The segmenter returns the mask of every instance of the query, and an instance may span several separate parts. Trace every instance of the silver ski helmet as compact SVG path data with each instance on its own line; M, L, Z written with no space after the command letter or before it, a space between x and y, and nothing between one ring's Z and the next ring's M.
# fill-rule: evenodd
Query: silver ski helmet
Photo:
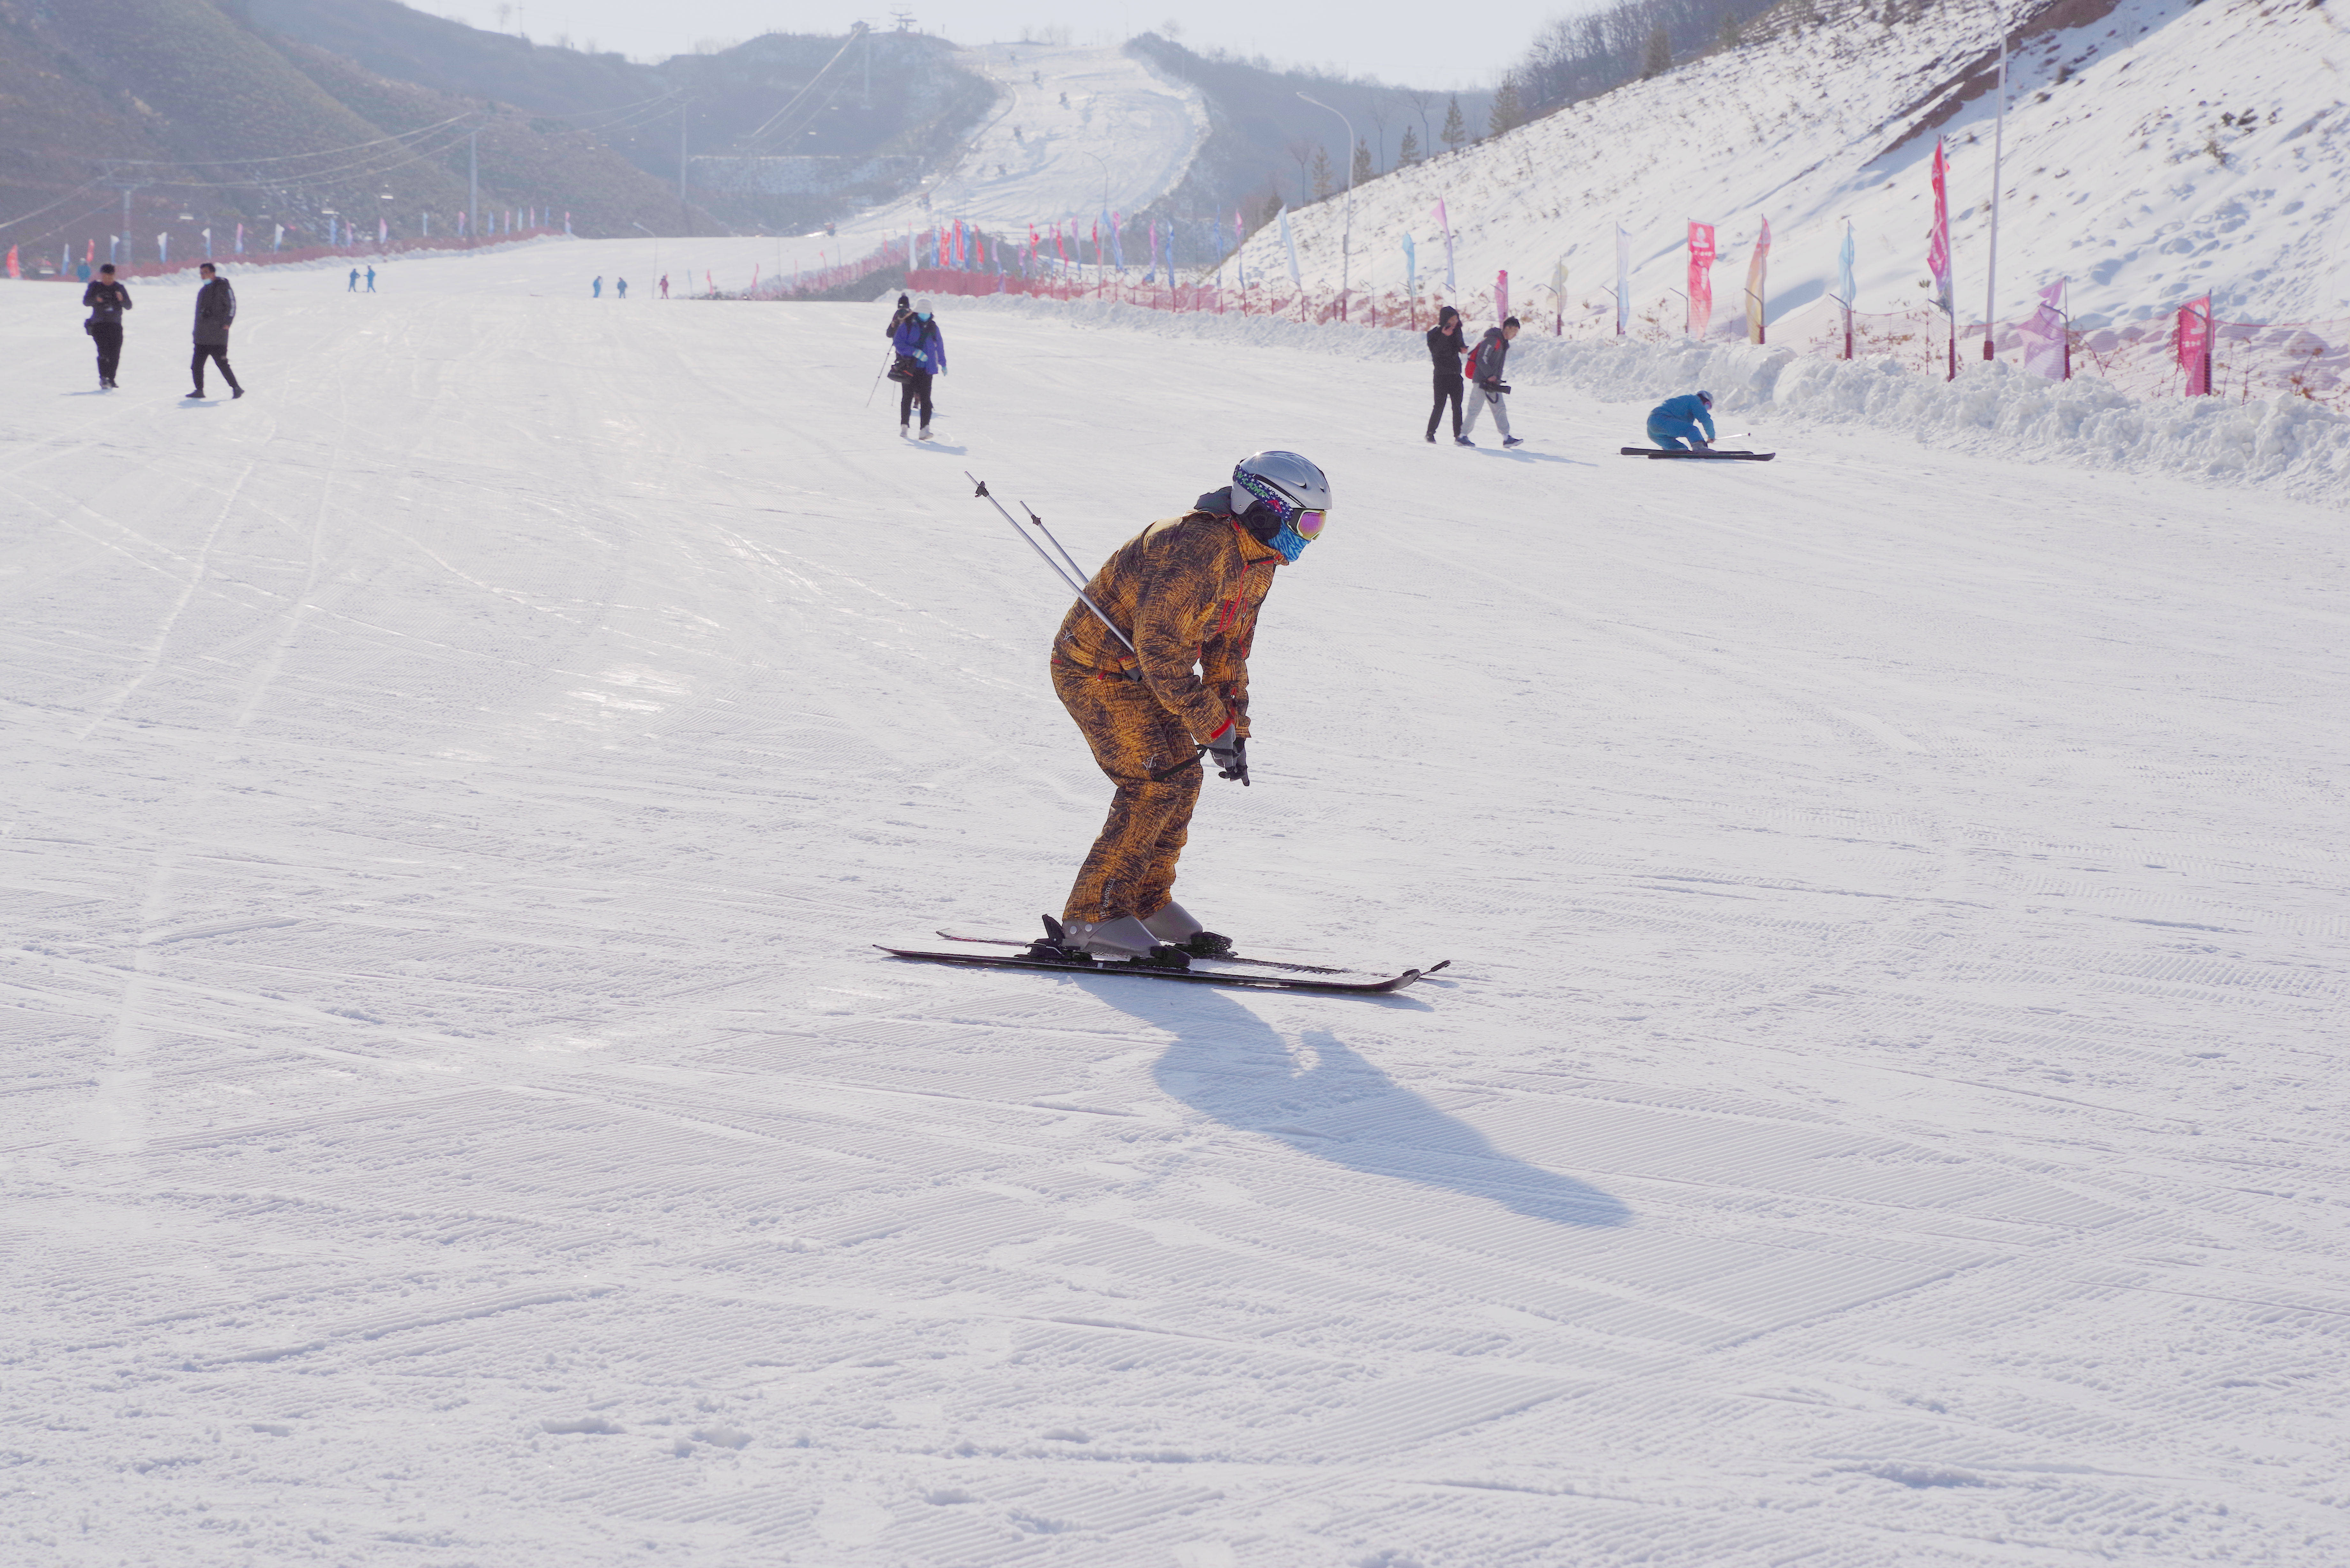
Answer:
M1298 453L1267 450L1240 460L1232 472L1233 499L1240 522L1260 541L1279 550L1285 562L1295 564L1305 546L1322 533L1331 504L1331 489L1326 476L1319 467ZM1239 505L1243 496L1253 498L1243 507Z

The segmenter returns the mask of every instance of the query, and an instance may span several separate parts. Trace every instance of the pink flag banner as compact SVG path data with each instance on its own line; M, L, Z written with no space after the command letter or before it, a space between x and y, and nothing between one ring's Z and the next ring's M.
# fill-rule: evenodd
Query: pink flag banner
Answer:
M2178 311L2175 337L2178 362L2186 374L2185 396L2204 396L2211 393L2212 324L2211 297L2208 295L2183 306Z
M1454 265L1454 244L1444 201L1440 198L1432 210L1432 215L1439 225L1444 238L1446 252L1446 291L1457 295Z
M1712 224L1692 222L1689 224L1686 330L1690 336L1702 337L1709 328L1712 305L1711 269L1716 256L1715 229Z
M1765 343L1765 311L1768 257L1771 246L1771 231L1765 216L1751 259L1746 286L1745 300L1748 342L1758 345Z
M1934 284L1934 304L1947 314L1954 312L1954 293L1947 195L1947 163L1942 142L1938 140L1932 161L1931 185L1933 202L1932 225L1929 232L1927 265Z
M1955 379L1957 368L1954 278L1950 237L1947 190L1948 162L1943 140L1938 138L1931 166L1933 212L1927 261L1934 285L1934 304L1950 317L1950 333L1948 379Z
M1504 269L1497 272L1494 298L1496 317L1506 320L1510 314L1508 273Z
M2033 317L2017 330L2023 343L2022 366L2025 372L2054 379L2069 379L2069 335L2067 319L2061 307L2067 280L2060 280L2042 291L2040 304Z
M13 280L20 277L18 247L12 244L8 250L5 265L6 275Z

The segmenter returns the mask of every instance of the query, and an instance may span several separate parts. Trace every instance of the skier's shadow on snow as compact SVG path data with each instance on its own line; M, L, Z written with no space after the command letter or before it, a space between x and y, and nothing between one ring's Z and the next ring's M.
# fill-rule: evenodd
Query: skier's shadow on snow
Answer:
M1186 986L1174 997L1123 980L1087 986L1105 1002L1176 1037L1154 1065L1154 1078L1167 1094L1229 1127L1276 1140L1298 1151L1350 1169L1486 1199L1529 1217L1561 1224L1602 1227L1628 1224L1632 1213L1621 1200L1596 1187L1503 1154L1482 1135L1397 1083L1327 1030L1308 1031L1293 1048L1279 1033L1229 997Z

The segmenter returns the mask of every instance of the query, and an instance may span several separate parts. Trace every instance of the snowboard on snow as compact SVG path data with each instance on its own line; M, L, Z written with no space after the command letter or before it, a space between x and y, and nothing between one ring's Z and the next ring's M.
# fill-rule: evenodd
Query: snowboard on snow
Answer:
M1712 450L1698 452L1685 450L1624 447L1619 449L1621 455L1636 455L1651 459L1709 460L1767 462L1775 459L1776 452Z

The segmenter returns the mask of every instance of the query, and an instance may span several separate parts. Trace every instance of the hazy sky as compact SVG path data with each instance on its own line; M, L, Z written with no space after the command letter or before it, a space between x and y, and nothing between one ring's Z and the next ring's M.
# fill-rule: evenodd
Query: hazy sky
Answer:
M1541 22L1556 12L1586 8L1576 0L1534 5L1477 5L1465 13L1383 0L1350 6L1239 0L906 0L919 27L967 44L1019 38L1023 28L1066 27L1074 42L1115 42L1177 20L1188 47L1266 56L1278 65L1306 64L1422 87L1490 86L1523 48ZM780 3L775 0L409 0L413 7L499 31L524 31L542 44L567 33L575 42L650 60L690 50L704 38L731 42L771 30L837 34L857 18L887 28L892 8Z

